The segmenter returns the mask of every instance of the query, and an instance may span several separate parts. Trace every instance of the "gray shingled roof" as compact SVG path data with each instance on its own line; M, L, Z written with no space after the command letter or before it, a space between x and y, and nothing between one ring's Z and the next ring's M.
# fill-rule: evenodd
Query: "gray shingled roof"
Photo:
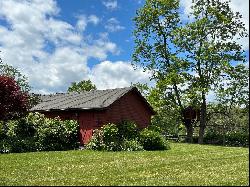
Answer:
M75 93L77 92L66 93L62 93L47 95L39 95L41 102L32 108L31 107L31 111L40 111L61 110L74 110L72 109L79 110L100 109L108 107L108 106L131 90L135 88L132 87L128 87L124 88L111 89L103 90L94 90L87 92Z

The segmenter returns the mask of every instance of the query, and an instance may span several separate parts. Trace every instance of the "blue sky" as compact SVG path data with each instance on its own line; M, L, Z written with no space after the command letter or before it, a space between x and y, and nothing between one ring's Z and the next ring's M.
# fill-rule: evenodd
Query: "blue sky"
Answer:
M133 0L119 1L111 1L89 0L75 0L69 4L67 1L57 1L58 5L61 9L60 18L74 25L77 22L76 17L83 14L90 15L96 15L100 19L100 23L97 25L91 25L85 29L85 33L90 34L94 37L98 37L99 32L108 32L110 40L115 43L119 45L119 55L110 55L109 58L110 61L118 61L122 59L124 61L130 61L133 48L133 42L132 35L134 24L132 20L135 15L137 9L143 5L142 1ZM110 21L115 19L118 22L113 22L113 30L105 28ZM90 59L89 64L90 67L99 62L98 60L94 59ZM107 8L109 2L114 4L113 7Z
M142 68L134 70L130 63L134 45L132 35L134 27L133 19L137 9L143 6L145 0L75 0L71 1L65 0L0 0L0 44L1 56L4 62L20 69L22 73L27 76L33 92L44 93L65 92L72 81L79 81L85 79L89 79L96 85L98 89L104 89L129 86L131 82L151 83L149 80L150 72L144 72ZM249 19L248 21L249 4L249 0L232 0L231 6L234 11L239 11L243 16L243 20L249 32ZM190 11L191 0L181 0L181 4L183 11L183 17L187 17L187 15ZM249 46L248 37L240 41L244 48L249 54Z

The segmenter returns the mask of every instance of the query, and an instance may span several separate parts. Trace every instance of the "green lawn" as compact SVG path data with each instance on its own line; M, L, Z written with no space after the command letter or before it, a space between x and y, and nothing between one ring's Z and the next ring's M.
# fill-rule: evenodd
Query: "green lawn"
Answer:
M249 185L249 170L248 166L249 162L249 148L226 147L202 145L187 144L171 143L171 150L165 151L123 152L110 152L78 151L46 152L9 154L0 154L0 164L0 185L95 185L186 185Z

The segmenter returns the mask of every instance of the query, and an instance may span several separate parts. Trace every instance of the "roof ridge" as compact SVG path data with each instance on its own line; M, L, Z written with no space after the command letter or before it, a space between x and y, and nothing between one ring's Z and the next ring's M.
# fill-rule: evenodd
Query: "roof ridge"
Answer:
M46 94L34 93L29 93L32 95L44 96L48 96L52 95L52 96L56 95L69 94L75 93L73 94L80 94L88 92L101 91L109 90L113 90L124 89L133 88L133 86L129 86L125 87L117 88L101 89L87 91L75 92L76 91L72 92L62 92L50 93Z

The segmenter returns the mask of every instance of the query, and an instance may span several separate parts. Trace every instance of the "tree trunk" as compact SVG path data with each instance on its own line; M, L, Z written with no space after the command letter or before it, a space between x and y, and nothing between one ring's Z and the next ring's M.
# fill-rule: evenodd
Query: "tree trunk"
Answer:
M186 142L191 143L193 142L193 126L191 120L187 119L185 120L184 121L184 122L187 132Z
M206 93L202 92L202 102L201 109L200 124L199 135L198 142L199 144L203 144L204 132L205 132L206 122L206 99L205 94Z

